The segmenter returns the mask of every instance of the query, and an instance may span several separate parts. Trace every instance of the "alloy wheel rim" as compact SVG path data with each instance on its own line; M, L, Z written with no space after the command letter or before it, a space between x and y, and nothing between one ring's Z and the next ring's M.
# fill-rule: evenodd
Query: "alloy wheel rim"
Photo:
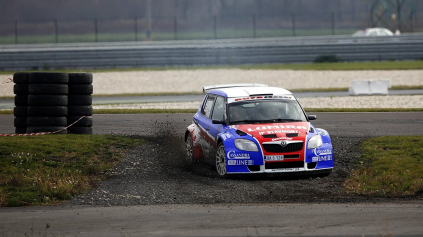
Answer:
M222 176L226 174L226 162L225 157L224 146L222 145L223 146L219 146L216 157L216 166L218 174Z

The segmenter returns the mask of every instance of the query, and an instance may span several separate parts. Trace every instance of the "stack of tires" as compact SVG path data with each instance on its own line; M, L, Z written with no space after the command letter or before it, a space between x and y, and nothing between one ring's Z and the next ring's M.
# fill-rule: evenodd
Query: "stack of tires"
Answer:
M15 101L14 113L15 119L14 117L15 134L22 134L26 133L27 127L27 113L28 103L27 98L28 100L29 77L29 73L22 72L18 72L13 75L13 80L15 83L14 87Z
M68 107L68 98L69 86L68 88L69 77L67 73L61 73L36 72L32 73L29 73L29 79L28 96L27 100L28 104L27 113L27 126L26 133L51 132L57 131L66 127L67 123ZM67 133L66 129L57 133Z
M79 134L92 134L92 129L93 121L92 116L93 112L92 103L93 85L92 87L93 77L91 73L69 73L69 84L68 107L68 113L67 122L69 126L83 116L85 117L72 126L68 128L68 133Z

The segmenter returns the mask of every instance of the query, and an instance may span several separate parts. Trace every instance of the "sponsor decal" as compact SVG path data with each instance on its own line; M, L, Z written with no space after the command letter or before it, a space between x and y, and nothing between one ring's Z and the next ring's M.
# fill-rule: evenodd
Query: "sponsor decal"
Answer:
M278 138L273 138L272 141L289 140L292 140L294 138L284 137L280 137Z
M294 100L294 97L284 95L286 96L264 96L248 97L244 97L231 99L230 103L231 102L237 102L247 100L265 99L285 99Z
M237 160L242 159L250 159L250 155L247 153L237 153L234 151L229 151L227 154L228 159L239 159Z
M319 156L323 155L327 155L332 154L332 150L330 149L315 149L314 152L315 155Z
M274 172L287 171L300 171L300 168L281 168L279 169L271 169L270 171Z
M254 131L269 130L271 131L265 131L269 134L276 133L298 133L298 131L296 130L271 130L274 129L300 129L307 130L307 127L303 126L287 125L274 125L272 126L258 126L254 128L248 128L249 133L250 132Z
M284 156L282 155L275 155L271 156L266 156L263 158L267 161L282 161L284 160Z
M325 156L312 157L312 162L326 161L330 161L333 160L332 155L323 155Z
M222 134L221 135L222 139L225 141L233 136L229 133L224 133Z
M228 160L228 165L242 165L244 166L249 165L254 165L254 160Z

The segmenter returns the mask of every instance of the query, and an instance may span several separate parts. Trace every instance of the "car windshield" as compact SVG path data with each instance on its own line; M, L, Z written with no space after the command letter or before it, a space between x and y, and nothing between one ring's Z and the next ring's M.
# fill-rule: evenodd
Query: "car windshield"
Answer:
M233 103L229 104L229 123L232 124L259 123L270 123L293 122L303 122L307 121L303 111L296 100L256 100L254 101L245 101Z

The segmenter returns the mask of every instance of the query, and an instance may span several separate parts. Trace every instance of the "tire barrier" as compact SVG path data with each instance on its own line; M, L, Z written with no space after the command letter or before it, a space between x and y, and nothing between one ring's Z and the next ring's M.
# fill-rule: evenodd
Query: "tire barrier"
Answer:
M85 116L82 120L70 128L68 129L68 133L79 134L92 134L92 127L93 123L91 115L93 114L92 102L93 86L92 87L93 78L91 73L69 73L69 84L68 107L68 115L67 120L68 124L72 123L81 116Z
M67 73L45 72L35 72L29 74L29 80L28 96L27 100L28 104L27 115L27 121L31 120L31 125L27 124L27 133L31 133L52 132L60 130L64 127L56 126L50 123L57 120L65 120L68 113L67 102L69 77ZM66 133L66 130L55 133L60 134ZM51 118L49 119L38 119L40 118Z
M14 73L12 81L16 84L14 85L15 103L14 113L15 119L14 118L15 134L26 134L27 125L26 121L27 117L27 112L28 104L27 100L29 92L29 73L23 72Z
M93 88L92 84L93 78L91 73L69 73L43 72L26 73L24 72L16 72L10 82L15 82L14 88L15 100L14 114L15 118L14 123L16 134L64 134L68 133L87 134L92 134L92 98ZM78 128L70 127L71 125Z

